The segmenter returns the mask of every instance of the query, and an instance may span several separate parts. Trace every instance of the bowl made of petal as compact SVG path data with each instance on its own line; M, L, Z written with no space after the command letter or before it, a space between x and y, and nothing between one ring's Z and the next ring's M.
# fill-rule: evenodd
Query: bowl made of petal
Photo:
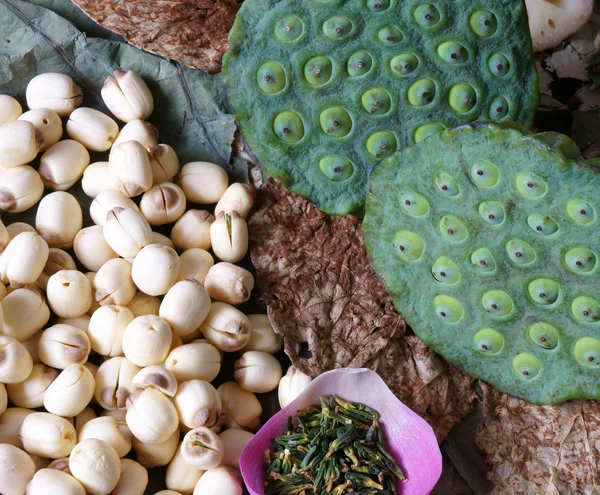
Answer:
M398 483L398 493L404 495L427 495L432 491L441 474L442 468L442 459L440 450L432 428L419 416L397 399L377 373L368 369L343 368L327 372L319 376L304 390L302 394L270 419L248 443L242 453L240 460L240 467L244 481L251 495L264 495L264 452L271 447L271 439L284 434L288 417L295 418L299 410L318 404L321 396L334 395L348 401L362 403L370 407L379 413L387 451L394 457L408 479L407 483Z

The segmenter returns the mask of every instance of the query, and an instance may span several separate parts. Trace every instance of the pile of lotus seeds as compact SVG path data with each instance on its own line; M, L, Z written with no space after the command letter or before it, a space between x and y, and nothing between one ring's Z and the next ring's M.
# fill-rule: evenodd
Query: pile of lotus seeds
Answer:
M106 106L123 125L98 110L82 107L82 91L66 74L44 73L31 80L25 94L29 110L24 113L17 99L0 94L0 209L16 214L38 205L34 225L20 222L0 226L0 491L4 495L143 495L148 483L148 469L167 465L164 495L240 495L243 487L238 469L241 450L259 427L262 408L255 394L279 389L280 403L286 406L311 380L291 367L283 379L280 362L273 356L283 345L264 314L246 315L234 306L248 301L255 282L251 273L237 264L245 257L248 247L248 229L245 219L253 205L254 191L249 185L229 184L226 171L213 163L193 162L180 166L175 149L159 143L156 129L146 121L153 109L153 98L145 82L136 72L118 70L105 81L101 94ZM220 372L223 352L240 352L232 381L215 388L211 383ZM89 214L95 225L83 227L82 205L67 190L81 179L84 192L92 199ZM107 162L90 163L90 152L110 152ZM214 212L187 208L190 204L215 205ZM152 230L172 224L170 238ZM29 165L41 153L37 169ZM63 118L68 139L63 139Z
M525 7L522 0L500 0L483 8L481 2L470 0L460 2L444 0L432 4L418 1L352 0L345 2L318 0L308 2L247 0L241 8L229 38L231 49L225 56L223 69L230 97L245 137L268 174L279 179L286 188L307 198L324 211L333 214L362 213L370 172L379 160L448 127L477 120L512 121L531 126L538 101L538 85Z

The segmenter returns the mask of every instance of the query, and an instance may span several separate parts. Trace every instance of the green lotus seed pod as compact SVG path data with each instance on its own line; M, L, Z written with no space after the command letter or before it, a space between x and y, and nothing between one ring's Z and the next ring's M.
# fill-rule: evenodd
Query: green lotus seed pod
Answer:
M473 88L466 84L459 84L451 87L449 94L449 104L454 110L460 113L466 113L472 110L475 106L477 102L477 94Z
M518 375L526 380L530 380L536 377L539 373L541 369L541 364L539 360L531 354L525 353L521 353L516 356L513 360L513 368Z
M509 105L507 100L501 96L497 96L492 102L489 109L490 119L496 121L500 121L506 117L508 113L509 109Z
M429 204L425 198L421 195L417 193L413 192L401 192L400 197L402 208L410 215L415 217L419 217L424 215L428 212L429 208Z
M388 9L390 5L390 0L367 0L366 3L367 8L371 11L376 12L380 12L384 11Z
M323 24L323 31L327 37L333 40L339 41L347 38L351 33L353 28L353 24L347 17L343 16L337 16L327 19Z
M575 345L573 351L575 358L580 365L592 368L597 368L600 364L600 341L590 337L585 337L578 340Z
M443 238L448 241L456 243L461 242L467 237L468 233L467 229L463 222L453 215L445 215L440 221L439 228Z
M287 16L276 22L274 32L275 32L275 36L278 40L287 42L294 41L302 35L304 27L302 21L298 17L291 15L292 16Z
M516 178L516 185L519 192L524 196L528 198L538 198L542 196L546 193L547 189L546 183L538 176L532 173L521 173Z
M430 104L436 96L436 85L431 79L422 79L417 81L411 85L408 91L408 100L411 105L421 107Z
M414 54L408 53L403 53L393 57L390 62L390 66L393 72L398 75L403 76L407 76L415 71L419 64L419 60Z
M466 48L458 43L452 41L448 41L438 45L437 52L440 57L441 58L448 63L455 65L465 63L468 59L468 52Z
M457 322L463 317L463 308L459 301L449 296L443 295L437 295L434 300L434 304L436 316L441 320L446 322L453 323Z
M445 257L441 257L436 260L433 266L431 271L433 276L437 281L445 284L454 285L459 281L460 277L458 270L455 264L449 259Z
M597 262L597 257L593 252L586 248L580 248L582 247L570 249L565 256L565 263L568 269L574 273L581 274L587 274L595 269Z
M469 22L471 28L476 35L482 38L487 38L495 34L498 28L496 16L492 12L485 10L480 10L472 14Z
M349 134L352 129L353 124L352 119L346 110L340 107L331 107L321 112L319 119L320 119L321 130L328 135L335 137L343 137Z
M274 94L279 92L286 86L286 77L284 68L276 62L266 62L257 70L257 84L262 91L267 94Z
M471 168L471 177L477 186L484 187L493 187L498 183L499 177L498 169L493 164L486 160L476 160Z
M354 165L347 159L340 156L328 156L321 159L319 163L319 167L322 173L333 182L340 182L348 179L354 174Z
M388 131L378 131L371 135L367 140L366 147L368 152L373 156L381 158L388 156L397 150L397 140L394 134Z
M585 296L581 296L574 299L571 306L571 311L576 319L584 323L594 323L600 320L600 304L593 299Z
M307 82L312 85L317 86L323 85L329 81L331 77L333 68L331 60L324 56L316 56L307 61L304 67L304 76Z
M424 249L424 244L421 238L417 235L411 232L406 231L402 231L397 233L394 239L393 245L398 254L404 259L410 261L414 261L419 259L423 253Z
M493 273L496 269L496 264L492 254L487 248L480 248L474 252L471 256L471 262L476 269L480 272L484 274L489 274Z
M528 333L531 340L536 345L545 349L554 349L558 346L559 338L558 331L552 326L546 323L538 322L530 326Z
M490 328L480 330L476 333L473 339L475 349L484 354L494 355L500 353L504 346L504 337L497 331Z
M283 111L276 116L273 122L273 130L279 139L287 143L295 143L301 140L304 135L304 127L302 119L298 114L292 111Z
M428 137L444 130L444 128L442 125L433 123L434 124L427 124L419 127L415 130L414 137L415 143L419 143Z
M439 11L434 5L430 4L425 4L417 7L413 14L414 18L419 25L424 28L430 28L434 26L440 22L441 16Z
M452 197L453 196L457 196L459 193L459 187L457 182L449 175L443 172L436 177L436 184L440 192L446 196Z
M506 248L507 254L512 262L519 266L527 266L532 264L536 259L536 251L527 243L518 239L507 241Z
M404 38L403 33L396 27L391 25L380 29L378 32L378 40L386 46L391 46L400 43Z
M484 308L492 318L504 318L512 313L514 306L513 300L506 292L499 290L493 290L485 293L482 298L482 304Z
M365 92L361 97L361 102L365 110L372 115L383 115L390 111L391 105L391 98L388 92L381 88L374 88Z
M537 279L531 282L528 286L528 293L534 302L541 305L550 305L555 303L558 299L560 292L559 285L551 279Z
M541 235L550 235L556 233L558 229L558 226L555 221L551 218L547 216L540 214L533 214L528 217L527 222L530 228L537 233Z
M503 206L499 203L494 201L487 201L480 204L478 208L480 215L484 221L492 225L499 225L504 221L505 215Z
M595 211L592 206L588 203L584 201L575 199L576 200L570 200L567 204L567 212L571 219L578 224L583 225L587 225L595 220Z
M347 70L348 74L352 77L356 77L364 75L368 73L371 69L373 65L373 60L372 56L368 53L364 51L360 51L353 54L349 59L347 65Z
M508 59L504 54L496 53L491 56L488 61L488 66L492 74L497 77L503 77L509 72L510 68L510 63Z

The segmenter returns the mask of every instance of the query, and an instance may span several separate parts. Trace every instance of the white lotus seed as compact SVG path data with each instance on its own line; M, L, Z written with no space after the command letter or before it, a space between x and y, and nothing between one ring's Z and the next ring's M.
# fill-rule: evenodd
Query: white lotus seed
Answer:
M110 149L116 138L119 132L119 128L116 122L111 118L105 114L92 108L80 107L71 113L66 125L68 136L77 141L90 150L100 152Z
M190 334L198 329L210 311L211 303L209 295L205 289L199 283L194 280L184 280L173 285L166 294L160 306L159 314L170 326L175 333L182 337Z
M108 213L112 210L119 208L135 210L139 212L137 205L129 198L123 195L120 191L112 190L107 190L98 194L98 195L91 204L90 209L90 215L95 224L102 226L106 223Z
M256 193L255 189L249 184L234 183L230 185L216 205L214 214L217 215L221 212L229 213L230 215L234 210L241 216L239 217L246 219L253 206Z
M113 305L105 305L96 310L91 317L87 333L90 339L92 349L103 356L115 357L123 354L122 341L125 330L128 324L132 322L134 318L133 314L130 310L123 306Z
M182 456L189 465L197 469L207 470L215 468L221 463L224 453L224 447L218 435L209 429L204 427L200 427L190 430L184 437L181 447Z
M56 112L59 117L68 117L72 111L80 105L83 99L81 88L75 84L71 78L65 74L55 73L45 73L37 76L30 80L26 89L26 94L27 106L31 109L44 108L48 108Z
M209 314L204 320L200 327L203 335L208 341L218 349L224 352L234 352L244 347L249 341L251 330L250 322L247 316L232 306L221 302L214 302L211 306Z
M179 418L182 424L189 428L205 427L210 428L219 427L222 408L221 400L216 390L209 382L196 379L180 383L173 401L179 415ZM195 466L199 469L210 469L208 468L202 468Z
M85 489L81 483L68 473L52 468L45 468L36 472L27 488L26 495L85 495Z
M248 270L233 264L225 262L220 262L210 268L205 278L204 286L212 299L234 305L241 304L247 301L250 297L254 284L254 278Z
M241 261L245 256L248 250L248 228L245 220L234 211L230 214L222 212L217 215L215 220L210 229L210 234L212 249L218 259L229 262L234 263Z
M171 239L176 247L183 252L193 248L199 248L205 250L209 250L211 246L210 233L210 228L215 219L213 215L204 210L188 210L175 224L171 232Z
M253 438L253 434L244 430L238 429L229 429L220 433L219 436L223 444L224 450L224 456L221 465L224 466L239 469L240 467L239 462L242 451L248 442Z
M107 410L125 410L127 400L134 389L132 382L133 378L141 369L124 357L114 357L103 362L99 368L95 379L96 383L95 398L99 405Z
M147 221L137 209L124 209L117 207L107 213L106 222L103 226L103 234L106 241L113 250L120 256L127 259L131 259L135 258L142 248L152 243L152 231L150 226Z
M126 423L119 421L113 417L107 416L90 419L82 428L78 437L80 442L89 438L94 438L102 440L108 443L117 453L120 459L125 456L131 451L133 437Z
M69 456L76 443L76 434L74 426L65 418L46 412L34 412L26 417L22 423L19 435L24 447L25 452L32 454L53 459Z
M0 256L0 282L5 284L10 283L11 287L18 288L28 284L32 284L38 279L42 272L49 256L49 248L47 243L39 234L32 232L22 232L14 237Z
M131 302L136 291L136 287L131 276L131 264L124 259L116 258L108 261L99 269L94 278L95 299L102 305L115 304L125 306Z
M78 317L83 315L89 310L93 299L92 286L89 280L83 273L76 270L61 270L50 277L47 286L47 296L50 307L55 314L64 318Z
M111 495L144 495L144 493L148 484L148 471L139 463L129 459L121 459L121 475L119 481L111 493Z
M64 250L56 248L49 248L49 256L42 273L36 282L36 285L44 291L47 291L47 284L50 277L59 271L64 270L77 270L76 264L72 257Z
M114 71L114 76L108 76L105 81L101 91L101 95L106 105L113 114L120 120L125 122L129 122L135 119L147 119L151 114L154 107L154 103L152 95L147 85L139 75L133 71L125 71L118 69Z
M280 407L284 408L303 392L313 380L310 377L296 369L294 366L290 366L286 374L281 379L278 388L278 396Z
M110 494L117 484L121 474L121 465L120 460L116 452L109 444L102 440L93 438L89 438L80 442L74 447L69 460L69 465L72 475L84 486L85 490L93 495L106 495Z
M177 221L185 213L186 203L185 195L182 190L176 185L172 183L167 182L155 185L143 195L140 204L140 210L151 226L158 226L163 225Z
M188 280L194 280L203 285L207 274L210 269L214 264L214 260L212 256L209 252L199 248L193 248L183 252L180 256L180 269L177 281Z
M80 230L75 237L73 243L73 248L77 258L88 270L95 271L99 270L107 261L118 257L118 255L105 240L102 227L98 225L94 225Z
M41 361L45 364L54 368L60 369L64 369L73 364L85 364L88 358L91 348L89 338L85 332L79 328L73 326L61 324L56 324L46 329L43 333L38 344L38 351Z
M199 480L204 473L204 471L195 468L189 465L183 457L181 450L181 444L180 444L167 467L165 480L167 488L174 490L182 494L191 494Z
M165 361L164 365L167 370L171 371L179 383L195 379L205 380L209 382L215 379L220 371L222 358L218 350L212 345L208 343L192 342L171 350Z
M84 171L82 177L81 186L85 194L91 198L95 198L101 193L108 190L119 190L119 184L118 179L114 176L110 170L109 164L106 160L99 162L91 163Z
M127 306L131 311L135 317L146 315L159 315L159 310L161 302L157 297L148 295L138 290L131 301Z
M216 389L222 401L222 410L224 417L224 426L227 428L247 429L251 431L256 431L260 426L260 418L262 414L262 406L254 394L243 389L235 382L225 382Z
M171 371L167 370L163 365L151 365L144 368L133 378L132 383L134 386L142 389L149 388L153 388L161 392L168 397L174 397L177 391L178 383L176 378Z
M44 185L38 172L27 164L22 166L14 167L0 172L0 209L13 213L19 213L27 210L36 204L41 198L43 194Z
M34 125L30 122L25 120L17 120L0 125L0 169L4 170L24 165L34 160L38 152L44 144L44 138L42 133L36 129Z
M160 144L156 145L150 145L148 149L149 152L154 184L157 184L170 181L179 173L180 165L176 152L171 146L164 144Z
M33 337L48 321L50 317L50 311L43 297L39 293L24 288L15 290L6 296L0 303L4 317L4 322L2 328L2 333L23 342Z
M118 179L119 189L125 196L133 197L143 193L152 187L153 179L149 156L144 146L137 141L127 141L114 145L109 156L109 167L112 174Z
M30 375L22 382L10 384L7 387L8 396L12 404L19 407L28 408L39 408L43 406L45 393L50 384L58 377L58 371L43 364L34 364Z
M49 247L68 249L72 247L74 238L82 227L83 219L81 208L79 203L73 195L63 191L58 191L45 196L39 203L35 221L35 227L38 232L47 243Z
M283 346L283 340L281 336L275 333L267 315L261 314L249 314L248 318L251 324L251 333L249 341L243 349L245 351L259 351L266 352L270 354L274 354L280 351Z
M9 95L0 95L0 125L17 120L21 116L22 112L22 106L16 99Z
M133 363L141 367L158 364L162 363L168 355L172 340L172 333L171 329L167 323L159 317L152 315L147 315L135 318L128 324L123 334L122 343L123 351L126 357Z
M203 495L209 493L212 495L242 495L242 480L239 471L226 467L221 466L207 471L198 482L194 490L193 495Z
M0 492L4 495L24 495L27 485L33 477L35 473L35 466L33 461L29 455L21 449L9 444L0 444Z
M63 191L71 188L81 177L85 169L90 164L90 157L88 152L84 146L78 142L73 140L64 140L58 142L50 147L43 153L38 170L43 182L46 187L54 190Z
M95 388L95 383L93 375L86 367L79 364L74 364L66 367L50 385L44 395L44 407L50 413L65 417L72 417L76 416L83 411L93 397Z
M135 257L132 266L132 279L139 290L150 295L157 296L166 294L174 284L179 273L180 265L179 257L174 249L158 244L152 244L143 247Z
M145 443L152 444L163 443L178 429L179 419L175 407L169 399L159 391L151 388L148 388L143 390L137 389L131 394L127 400L127 411L126 420L129 427L134 436Z
M51 146L58 142L62 138L63 132L63 125L61 120L57 113L50 109L46 108L40 108L27 111L20 116L18 120L25 120L31 122L37 130L41 132L44 138L44 142L39 151L43 152Z
M141 465L148 469L156 467L165 466L170 462L179 446L180 431L178 427L173 434L163 443L153 445L144 443L133 436L133 447L136 453L136 458Z
M21 343L12 337L0 334L0 381L6 384L17 383L24 381L30 375L33 368L33 361L30 355Z
M177 183L183 190L188 201L201 204L216 204L228 188L228 176L225 170L221 167L213 163L197 161L185 164L181 169L180 173L177 178Z

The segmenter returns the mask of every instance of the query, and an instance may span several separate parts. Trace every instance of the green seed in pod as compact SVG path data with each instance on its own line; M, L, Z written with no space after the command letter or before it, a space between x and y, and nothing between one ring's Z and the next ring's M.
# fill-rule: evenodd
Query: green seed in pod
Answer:
M439 257L436 261L433 266L431 271L434 278L439 282L445 284L454 285L459 281L460 277L458 270L454 262L452 262L449 258L443 257Z
M391 46L400 43L404 38L402 32L396 27L391 25L380 29L378 32L378 37L381 43L382 43L386 46Z
M274 30L275 36L278 40L287 42L294 41L302 35L304 27L302 21L297 17L292 15L290 16L286 16L276 22Z
M389 94L385 89L379 88L374 88L365 92L361 97L361 102L363 107L369 114L376 115L385 115L391 108L391 98Z
M533 263L536 259L536 251L527 243L519 239L514 239L507 242L506 247L507 254L512 262L519 266L527 266Z
M600 364L600 341L590 337L585 337L578 340L575 345L573 351L575 358L579 364L586 367L597 368Z
M482 297L481 302L486 312L493 318L504 318L512 313L514 306L513 300L506 292L499 290L494 290L485 293Z
M341 16L337 16L327 19L323 24L323 31L327 37L333 40L342 40L348 37L352 31L353 25L351 21L347 17Z
M558 284L551 279L537 279L531 282L528 286L528 291L531 298L534 302L540 305L552 305L557 301L560 293L560 289Z
M478 208L480 215L484 221L492 225L499 225L504 221L505 215L503 207L499 202L491 201L481 202Z
M401 205L404 211L410 215L416 217L420 217L426 214L429 210L429 204L427 200L421 195L415 192L411 191L403 191L400 195L400 199Z
M414 12L413 15L414 18L419 25L424 28L430 28L436 25L440 22L441 16L439 11L434 5L430 4L425 4L417 7Z
M494 355L500 353L504 346L504 337L497 331L491 328L487 328L479 331L474 335L473 342L476 350L484 354Z
M442 237L448 241L454 243L462 242L467 237L468 233L467 229L463 222L457 217L453 215L444 215L440 221L439 227Z
M473 13L470 18L469 23L471 28L476 35L482 38L487 38L495 34L498 28L497 18L492 12L485 10L480 10Z
M367 0L366 5L369 10L373 12L381 12L387 10L390 6L390 0Z
M437 176L436 180L436 184L440 192L445 196L451 197L459 195L459 188L458 184L449 174L442 172Z
M298 114L292 111L283 111L276 116L273 122L273 130L279 139L287 143L295 143L301 140L304 135L304 127L302 119Z
M528 173L522 173L516 176L516 186L519 192L524 196L528 198L538 198L542 196L546 193L547 189L546 183L538 176L530 172Z
M415 143L419 143L428 137L444 130L443 126L439 124L434 123L432 124L427 124L419 127L415 130L414 137Z
M373 57L368 53L364 51L360 51L353 54L349 59L347 65L347 70L348 74L352 77L356 77L364 75L368 73L371 69L373 65Z
M571 306L572 313L577 320L584 323L594 323L600 320L600 303L589 297L582 296L574 299Z
M592 206L588 203L582 200L575 199L571 200L567 203L567 212L571 219L576 223L582 225L587 225L595 220L595 211Z
M398 75L402 76L406 76L414 72L419 65L419 60L414 54L410 53L402 53L393 57L390 62L390 66L393 72Z
M466 113L472 110L475 106L477 102L477 94L474 88L467 84L457 84L450 89L449 96L449 104L454 110L460 113Z
M489 161L480 159L475 161L471 168L471 177L477 186L486 188L495 186L498 182L499 178L499 173L497 168Z
M328 156L321 159L319 163L319 167L322 173L332 181L335 182L339 182L347 180L353 175L354 169L352 162L345 158L340 156Z
M274 94L280 92L285 87L286 81L285 71L279 63L275 62L266 62L257 70L257 84L262 91L267 94Z
M488 66L492 74L497 77L503 77L509 72L510 68L510 63L508 59L505 55L499 53L495 53L489 58L488 62Z
M316 56L307 61L304 67L304 77L308 83L314 86L319 86L328 82L331 78L333 68L331 60L324 56Z
M322 131L326 134L333 137L343 137L349 134L352 129L353 124L352 119L346 110L340 107L332 107L322 111L319 118Z
M538 346L547 349L553 349L557 347L559 340L558 332L552 325L542 322L538 322L533 324L529 327L528 334L532 342Z
M484 274L488 274L493 273L496 269L496 264L493 256L489 249L485 248L481 248L473 252L471 256L471 262L476 269L480 272Z
M423 253L424 249L424 244L421 238L414 233L406 231L401 231L396 234L393 243L394 248L403 259L410 261L414 261L419 259Z
M492 102L489 109L490 119L495 121L499 121L503 119L507 116L509 109L509 105L507 100L501 96L497 96Z
M422 79L417 81L411 85L408 91L408 100L411 105L419 107L427 105L431 103L435 97L436 93L436 85L431 79Z
M589 249L579 247L581 248L573 248L568 251L565 256L565 263L569 270L573 272L573 273L586 274L594 270L597 263L597 256Z
M458 322L462 318L464 311L460 302L454 298L444 295L437 295L434 300L434 304L436 316L441 320L450 323Z
M530 228L535 232L541 235L550 235L556 233L558 230L558 226L555 221L551 218L547 216L540 214L533 214L528 217L527 222Z
M437 52L441 59L442 59L448 63L455 65L462 64L468 60L468 52L466 48L458 43L452 41L448 41L438 45Z
M513 368L518 375L527 380L530 380L536 377L540 372L541 368L541 364L539 360L531 354L525 353L521 353L516 356L513 360Z
M372 155L378 158L382 158L391 154L396 151L398 145L397 140L394 134L388 131L378 131L368 137L366 145L367 151Z

